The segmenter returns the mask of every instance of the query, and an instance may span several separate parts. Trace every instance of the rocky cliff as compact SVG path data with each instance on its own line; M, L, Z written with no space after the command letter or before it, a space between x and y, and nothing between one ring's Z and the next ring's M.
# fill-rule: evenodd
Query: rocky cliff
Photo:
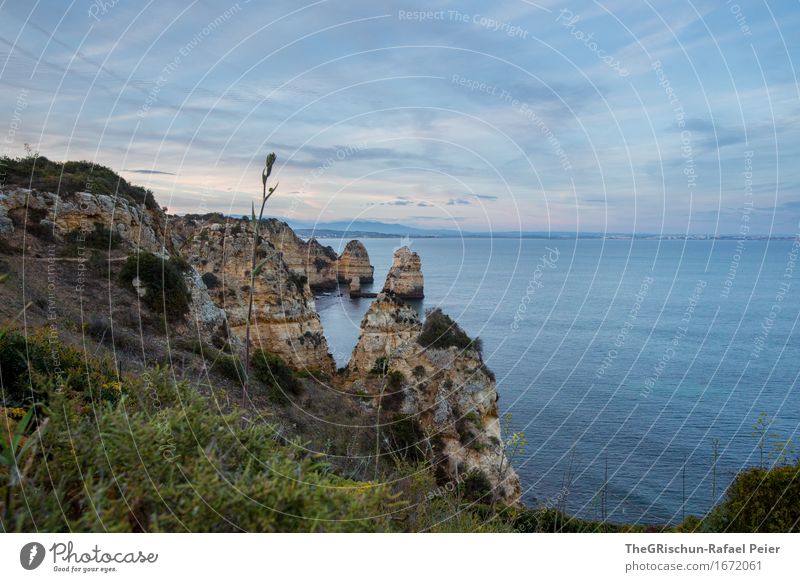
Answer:
M373 369L379 358L386 358L397 352L400 347L417 337L421 329L420 319L416 311L412 308L393 296L385 294L379 294L363 318L361 323L359 339L348 364L348 369L351 374L368 373Z
M347 244L338 260L337 266L338 272L338 281L342 283L350 283L354 277L359 278L360 284L369 284L374 282L374 268L370 263L370 259L364 244L357 240L351 240Z
M415 310L395 296L381 294L372 305L362 320L360 337L349 364L350 390L379 397L382 407L405 418L411 418L418 426L425 442L415 443L436 465L441 482L459 484L468 480L485 488L495 501L511 504L517 503L521 494L520 482L505 454L497 406L498 396L495 379L483 362L479 349L470 341L462 342L463 347L442 345L422 347L424 329ZM457 325L439 313L453 328L466 337Z
M311 290L324 290L338 287L337 274L337 255L333 249L322 245L314 238L307 242L301 239L286 223L273 218L263 220L262 238L270 243L280 254L286 266L290 271L298 276L307 277ZM249 220L227 217L217 213L202 215L170 216L169 221L170 232L177 248L182 247L191 237L204 236L203 232L222 230L233 236L239 235L242 231L248 228Z
M78 239L81 232L83 236L94 234L96 230L107 230L115 244L120 243L130 249L139 249L156 253L173 250L172 241L164 236L165 215L157 206L150 208L140 205L121 197L85 192L74 192L61 195L50 192L17 188L10 188L0 192L0 233L9 237L20 236L26 231L48 233L58 239L69 238Z
M258 261L267 261L254 282L254 314L251 332L254 346L277 354L294 368L332 372L335 368L306 277L289 268L284 259L286 255L274 247L270 240L263 240L258 249ZM225 310L231 332L240 339L244 338L249 294L252 238L246 227L233 231L212 227L193 234L180 249L184 257L212 287L211 296L217 306Z
M424 283L421 268L421 260L418 254L411 251L408 247L404 246L395 251L392 264L383 287L383 291L406 299L419 299L424 297Z

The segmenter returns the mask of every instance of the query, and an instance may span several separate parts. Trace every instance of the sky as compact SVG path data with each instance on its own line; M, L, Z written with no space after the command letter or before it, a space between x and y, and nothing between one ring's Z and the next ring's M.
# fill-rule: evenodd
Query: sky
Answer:
M2 155L23 156L25 143L51 160L86 159L117 169L129 181L149 187L171 212L248 213L261 188L260 174L266 152L278 155L274 179L280 183L266 213L296 221L380 220L417 227L480 231L538 231L796 235L800 229L800 90L796 65L800 65L800 3L796 1L526 1L479 2L257 1L132 2L125 0L63 1L5 1L0 4L0 127Z

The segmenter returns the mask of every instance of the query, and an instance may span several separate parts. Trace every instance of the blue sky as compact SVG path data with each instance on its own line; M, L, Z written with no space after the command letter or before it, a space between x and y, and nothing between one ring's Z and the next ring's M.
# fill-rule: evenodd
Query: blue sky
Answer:
M279 189L268 211L295 220L375 219L426 228L698 233L796 234L800 228L800 91L795 66L800 65L800 5L797 1L609 2L369 2L336 0L315 2L141 2L87 1L3 2L0 6L0 98L3 114L3 154L22 155L24 141L52 159L90 159L122 171L127 179L152 188L171 212L247 212L260 187L260 167L268 150L277 152Z

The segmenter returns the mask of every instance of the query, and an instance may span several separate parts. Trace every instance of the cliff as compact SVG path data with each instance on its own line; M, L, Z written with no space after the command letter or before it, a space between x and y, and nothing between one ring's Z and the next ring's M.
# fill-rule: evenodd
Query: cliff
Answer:
M371 305L361 322L359 339L348 364L348 370L351 374L368 373L374 368L378 359L388 357L395 353L404 345L418 336L421 329L420 319L416 311L396 298L386 294L380 294Z
M322 245L314 238L307 242L301 239L286 223L273 218L263 220L262 236L280 255L287 268L294 274L300 277L307 277L311 290L327 290L338 287L337 272L338 257L333 249ZM216 212L204 215L170 216L169 221L170 232L177 248L183 247L191 237L204 236L203 232L221 229L231 235L236 236L249 227L249 220L227 217Z
M294 368L332 372L335 368L306 277L291 269L284 260L285 254L275 248L269 240L263 240L259 247L258 261L267 261L260 274L256 277L254 289L254 315L251 332L254 346L279 355ZM206 280L214 282L211 297L217 306L225 310L231 332L240 339L244 339L249 294L252 240L245 227L226 232L224 225L212 225L207 229L197 232L186 241L181 250L184 257Z
M94 235L96 231L107 231L106 236L114 245L121 244L130 250L135 248L156 253L173 250L172 242L164 237L165 214L157 206L150 208L135 203L123 197L85 192L69 192L62 195L51 192L14 187L0 191L0 234L21 239L23 233L39 233L61 240L68 238L76 240L81 236Z
M374 279L374 268L370 263L370 259L364 244L357 240L351 240L347 244L337 262L337 271L338 281L342 283L350 283L356 276L359 280L360 284L366 284L373 283Z
M392 264L383 287L383 291L405 299L420 299L424 297L424 283L421 268L421 260L418 254L411 251L408 247L404 246L395 251Z
M394 295L380 294L362 319L360 335L348 366L351 391L376 396L382 408L415 421L421 436L416 444L437 467L440 482L459 484L467 480L485 487L492 500L507 504L517 504L521 494L520 482L505 454L497 404L498 396L495 379L483 362L477 342L470 340L453 321L439 311L431 312L423 327L416 311Z

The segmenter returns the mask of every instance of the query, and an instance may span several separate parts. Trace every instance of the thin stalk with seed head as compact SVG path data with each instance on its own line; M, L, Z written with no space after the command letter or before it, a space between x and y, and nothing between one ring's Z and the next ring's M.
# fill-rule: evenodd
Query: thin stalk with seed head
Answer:
M264 168L262 172L262 196L259 214L256 216L254 204L251 205L251 221L253 225L253 245L251 257L251 262L249 295L245 337L245 362L242 404L243 410L247 409L248 394L251 362L251 342L250 338L253 307L255 278L264 266L266 259L257 265L257 256L260 240L260 225L262 221L265 207L268 200L277 188L278 184L268 189L267 182L276 159L274 152L267 155Z

